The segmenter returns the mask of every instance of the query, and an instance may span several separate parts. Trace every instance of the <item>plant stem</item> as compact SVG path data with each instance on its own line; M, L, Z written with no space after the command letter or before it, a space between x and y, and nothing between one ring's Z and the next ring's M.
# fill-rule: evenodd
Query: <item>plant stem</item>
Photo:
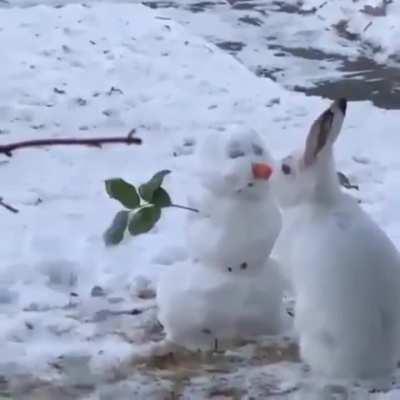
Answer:
M128 145L133 144L140 145L143 141L139 138L133 137L134 130L126 136L120 137L102 137L82 139L80 138L61 138L43 139L33 140L18 142L2 145L0 145L0 152L11 158L13 151L23 148L32 147L51 146L60 145L81 145L86 146L97 147L101 148L102 144L115 144L119 143Z
M191 207L185 206L184 206L176 204L171 204L170 207L178 208L194 212L196 212L197 213L201 211L199 210Z
M4 207L5 208L11 212L16 213L20 212L19 211L19 210L12 206L2 201L4 200L0 197L0 206Z

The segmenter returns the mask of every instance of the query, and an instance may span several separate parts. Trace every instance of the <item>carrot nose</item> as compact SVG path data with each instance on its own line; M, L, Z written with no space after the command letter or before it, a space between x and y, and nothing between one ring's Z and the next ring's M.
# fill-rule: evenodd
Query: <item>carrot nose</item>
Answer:
M268 180L270 177L273 171L272 167L270 165L263 163L253 163L252 166L253 177L256 179Z

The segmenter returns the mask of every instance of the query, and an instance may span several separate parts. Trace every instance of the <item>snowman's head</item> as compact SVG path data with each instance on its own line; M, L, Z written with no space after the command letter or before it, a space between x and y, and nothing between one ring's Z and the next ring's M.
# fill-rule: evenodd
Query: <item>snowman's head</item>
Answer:
M199 152L198 165L199 174L203 186L217 196L239 196L251 199L258 199L264 196L269 189L269 179L272 173L272 158L266 149L259 135L253 130L240 127L235 128L222 132L216 132L210 135L205 139Z

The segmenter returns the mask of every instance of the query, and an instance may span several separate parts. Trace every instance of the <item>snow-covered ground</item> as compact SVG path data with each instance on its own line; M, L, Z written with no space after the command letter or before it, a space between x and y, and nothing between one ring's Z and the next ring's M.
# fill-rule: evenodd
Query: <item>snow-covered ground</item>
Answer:
M274 156L279 157L301 144L312 120L327 105L324 100L290 92L268 79L259 79L233 57L199 36L223 21L219 10L215 19L200 19L207 14L194 14L189 26L184 25L174 9L150 9L138 4L89 3L85 5L73 4L58 8L41 5L27 8L7 7L0 9L0 46L3 56L0 71L0 144L34 138L75 136L84 137L126 135L133 127L144 141L142 146L112 146L101 149L85 148L21 149L10 159L1 155L0 164L1 197L21 211L14 215L1 207L0 278L0 377L18 392L26 391L25 398L46 398L40 390L47 390L49 398L78 398L53 386L60 384L87 393L97 384L93 399L124 399L134 392L138 398L161 399L184 390L189 399L211 397L212 389L240 388L257 399L287 393L287 398L299 398L295 388L302 376L301 365L289 355L283 363L242 362L251 350L245 348L236 356L214 362L200 373L191 359L192 375L181 376L182 365L176 366L173 378L164 372L155 377L145 369L132 372L131 379L109 387L98 372L133 353L139 353L142 345L161 335L156 319L154 289L158 274L186 256L183 226L186 215L184 210L166 210L158 226L149 234L127 241L118 248L104 248L101 235L119 208L104 192L104 179L119 176L135 183L145 181L156 171L167 168L173 171L165 182L175 202L183 204L198 184L192 171L193 158L186 143L196 141L209 131L227 129L232 122L259 129ZM400 247L400 172L398 123L400 112L376 109L368 102L350 104L344 132L337 147L338 166L361 190L353 193L361 199L365 207ZM371 394L372 399L398 399L393 392L389 395ZM302 80L302 70L291 69L292 79ZM221 25L220 33L234 41L237 33L223 30ZM367 395L358 387L353 394L365 400ZM311 31L318 18L303 27ZM287 40L305 41L289 34ZM290 27L297 22L279 21Z
M338 79L344 76L352 80L383 80L383 72L399 65L399 40L400 26L398 22L400 15L400 6L398 2L390 0L361 0L353 1L333 0L270 0L261 2L254 0L225 0L200 2L196 0L183 0L175 1L149 0L145 3L186 26L192 31L205 37L222 48L235 54L239 60L259 75L272 77L288 87L301 87L305 90L328 79ZM39 3L58 6L80 2L77 0L1 0L0 7L29 6ZM390 89L396 92L400 91L399 84L394 84L391 88L381 85L390 93ZM368 77L372 69L377 69L381 72ZM353 93L353 97L358 99L362 96ZM134 4L140 0L133 0Z

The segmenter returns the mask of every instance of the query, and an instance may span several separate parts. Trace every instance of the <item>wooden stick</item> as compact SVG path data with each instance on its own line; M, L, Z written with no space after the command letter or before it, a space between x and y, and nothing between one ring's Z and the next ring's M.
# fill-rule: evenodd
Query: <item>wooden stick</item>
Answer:
M2 145L0 143L0 153L4 154L9 157L13 156L13 151L24 148L48 146L67 145L81 145L101 148L103 144L125 144L129 145L132 144L141 145L142 140L133 136L135 132L133 129L126 137L101 137L84 139L80 138L63 138L43 139L23 141Z
M18 213L19 211L19 210L12 206L4 202L2 198L0 196L0 206L4 207L5 208L11 212L14 213Z

